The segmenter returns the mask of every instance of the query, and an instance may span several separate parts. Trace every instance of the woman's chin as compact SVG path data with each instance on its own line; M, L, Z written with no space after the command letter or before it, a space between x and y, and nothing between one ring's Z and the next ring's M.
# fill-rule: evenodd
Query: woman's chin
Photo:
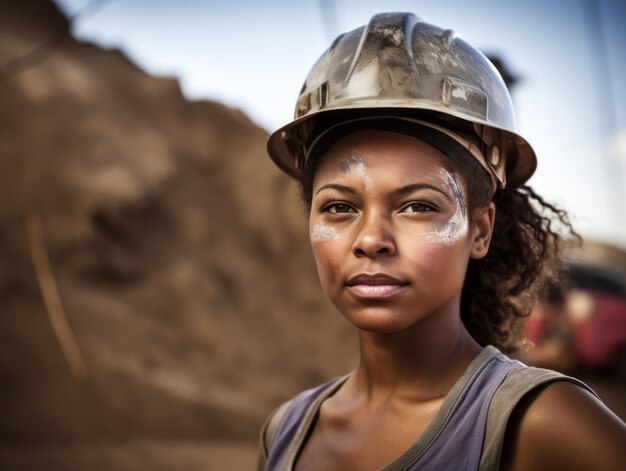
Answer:
M356 311L343 312L344 317L353 325L360 330L375 333L393 333L402 331L410 327L420 319L415 318L415 314L411 315L404 314L396 309L392 309L383 307L369 307L367 308L362 308Z

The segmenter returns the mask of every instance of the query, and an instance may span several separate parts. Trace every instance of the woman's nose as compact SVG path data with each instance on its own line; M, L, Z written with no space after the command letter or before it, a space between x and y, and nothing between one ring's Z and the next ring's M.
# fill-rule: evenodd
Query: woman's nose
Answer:
M353 254L358 257L368 257L373 258L381 256L390 256L396 254L396 247L391 225L390 221L383 217L371 217L363 221L352 247Z

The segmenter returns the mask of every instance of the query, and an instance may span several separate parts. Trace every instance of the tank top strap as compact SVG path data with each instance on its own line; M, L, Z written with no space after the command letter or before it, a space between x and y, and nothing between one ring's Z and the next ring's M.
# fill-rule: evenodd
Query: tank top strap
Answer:
M302 392L295 397L283 415L277 428L268 452L266 470L279 470L288 469L291 462L295 459L294 455L298 448L291 445L303 440L306 433L315 417L310 411L318 409L320 403L335 392L348 379L349 374L327 382L319 386Z
M492 346L487 346L468 367L463 375L452 388L439 411L428 428L412 447L384 470L389 471L437 471L443 469L468 470L478 470L489 404L497 389L511 370L524 367L524 365L503 355L498 349Z
M479 467L479 471L494 471L499 470L506 429L510 416L519 402L526 394L539 387L557 381L564 381L574 383L597 396L594 391L582 382L576 379L551 370L529 367L524 365L524 367L510 371L493 396L488 412L483 445Z

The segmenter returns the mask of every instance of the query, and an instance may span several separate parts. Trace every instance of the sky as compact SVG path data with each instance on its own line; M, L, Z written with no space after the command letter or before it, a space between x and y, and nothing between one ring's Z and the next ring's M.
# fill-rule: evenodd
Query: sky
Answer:
M111 48L119 48L144 69L156 75L177 77L186 98L215 100L240 109L269 132L291 121L298 93L310 68L337 35L365 25L374 14L383 11L412 11L428 23L456 30L464 39L487 54L497 54L521 80L513 90L518 130L534 147L540 165L529 183L543 196L568 210L577 229L585 237L626 247L626 90L622 87L626 73L626 2L622 0L478 0L422 1L273 0L101 0L76 17L72 31L77 37ZM90 0L55 0L68 15L81 10ZM593 4L600 13L600 22L593 22Z

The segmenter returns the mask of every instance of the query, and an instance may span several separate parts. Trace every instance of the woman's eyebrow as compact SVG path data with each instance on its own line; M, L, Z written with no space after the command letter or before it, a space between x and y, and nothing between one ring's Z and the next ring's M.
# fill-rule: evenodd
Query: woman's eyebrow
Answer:
M356 189L355 189L351 187L339 184L331 183L322 186L317 190L315 194L317 195L319 193L323 190L328 189L334 189L343 193L352 194L354 194L353 195L357 193Z
M451 197L448 193L434 185L426 183L416 183L412 184L406 185L392 192L393 196L399 196L408 194L421 189L430 189L438 192L442 194L451 202L453 202Z

